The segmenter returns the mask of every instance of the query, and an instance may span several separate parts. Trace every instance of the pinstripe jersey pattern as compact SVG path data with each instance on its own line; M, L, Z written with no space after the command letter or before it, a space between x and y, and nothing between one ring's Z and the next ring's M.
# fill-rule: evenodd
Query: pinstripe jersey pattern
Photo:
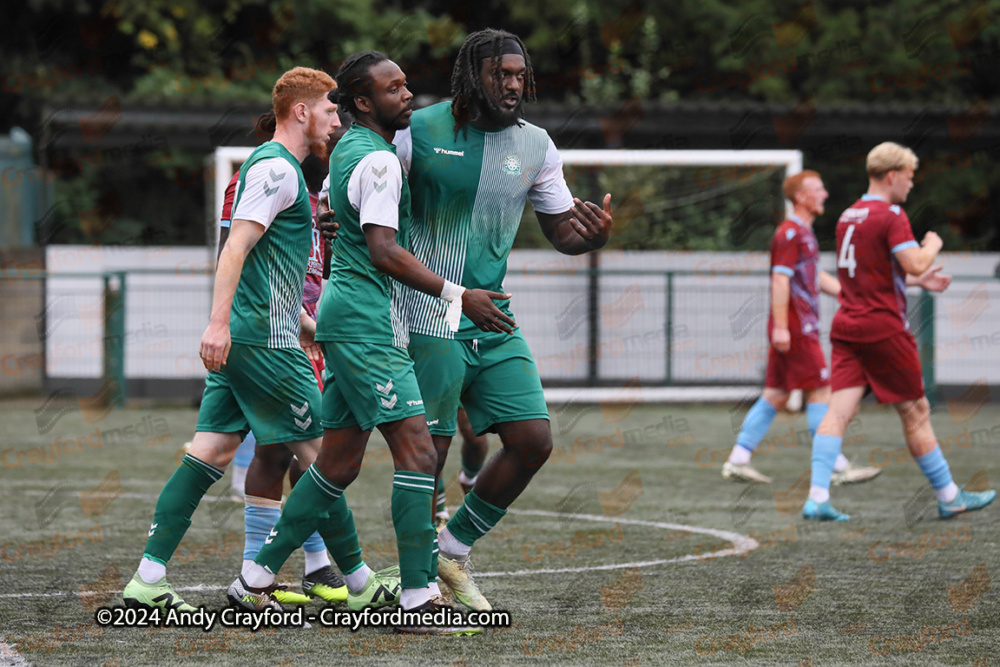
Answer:
M443 103L415 112L411 120L412 155L409 179L413 201L410 251L430 269L448 280L466 287L502 291L508 257L520 223L529 191L543 165L549 140L544 130L528 123L488 133L472 126L455 138L450 103ZM403 306L411 332L445 338L472 338L483 334L463 315L460 331L454 335L443 320L447 304L439 299L403 287ZM497 302L499 308L510 315L506 302Z
M312 242L312 213L307 190L298 160L277 142L267 142L253 152L241 167L232 210L237 211L239 199L243 195L246 175L251 166L261 160L278 157L290 162L299 181L297 198L292 205L278 213L264 234L247 256L233 300L230 329L232 342L274 348L299 348L300 323L299 318L306 270Z

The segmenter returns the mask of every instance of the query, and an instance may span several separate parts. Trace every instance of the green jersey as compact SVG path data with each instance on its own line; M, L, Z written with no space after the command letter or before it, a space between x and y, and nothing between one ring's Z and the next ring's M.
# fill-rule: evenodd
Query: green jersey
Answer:
M484 131L470 124L456 135L450 101L414 112L409 130L397 133L395 141L413 193L412 224L409 250L434 273L467 288L502 292L508 259L527 199L538 213L557 214L571 209L573 201L563 176L561 158L545 130L526 122L495 131ZM405 288L401 296L411 332L438 337L466 339L484 335L464 314L458 334L451 333L444 320L446 301ZM495 304L510 316L508 301Z
M299 161L283 145L272 141L257 148L241 166L232 209L232 218L254 221L264 226L265 232L246 258L232 304L230 331L232 342L271 348L298 348L300 329L299 318L307 265L312 245L312 211Z
M318 314L316 340L386 344L405 348L408 342L408 333L395 295L402 289L401 285L377 269L372 263L362 225L373 224L396 229L396 243L406 249L410 220L410 192L394 147L373 131L354 124L338 143L330 159L329 200L340 226L332 248L330 278L321 298Z

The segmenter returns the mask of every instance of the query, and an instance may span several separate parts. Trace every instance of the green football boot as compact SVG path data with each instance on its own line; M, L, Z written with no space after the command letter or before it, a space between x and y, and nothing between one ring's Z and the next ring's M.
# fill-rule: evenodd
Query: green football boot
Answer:
M401 590L398 565L377 572L373 572L369 577L363 590L355 594L355 593L348 591L347 603L350 610L359 611L365 608L376 608L400 603L399 602Z
M176 593L171 585L167 583L165 576L157 582L152 584L145 583L137 572L124 590L122 595L125 606L131 608L160 609L177 609L181 611L196 611L195 607L188 604Z

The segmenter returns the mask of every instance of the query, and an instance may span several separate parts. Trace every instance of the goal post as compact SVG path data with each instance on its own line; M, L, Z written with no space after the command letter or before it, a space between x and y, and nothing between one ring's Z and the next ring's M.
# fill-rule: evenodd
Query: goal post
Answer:
M680 166L695 167L699 166L774 165L784 165L786 177L802 171L802 152L798 150L585 150L559 150L565 165L652 166Z
M239 147L217 147L214 152L206 158L207 166L213 174L213 178L205 180L209 191L206 200L211 208L206 216L213 228L206 230L206 238L210 246L217 251L212 255L217 257L217 252L221 219L221 211L226 189L232 177L256 148L241 146Z

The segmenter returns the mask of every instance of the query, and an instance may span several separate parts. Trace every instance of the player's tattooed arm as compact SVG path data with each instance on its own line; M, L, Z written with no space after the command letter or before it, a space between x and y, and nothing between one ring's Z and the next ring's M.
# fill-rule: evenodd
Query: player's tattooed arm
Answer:
M372 263L375 268L407 286L435 297L441 297L445 285L445 279L432 272L407 250L399 246L395 240L396 229L375 224L366 224L363 228ZM484 331L511 333L515 324L514 320L497 308L492 300L507 300L512 295L477 289L466 289L462 295L462 312L479 328Z
M263 224L247 220L233 220L229 237L225 246L220 254L214 284L212 308L210 322L203 336L200 347L200 355L207 370L218 372L225 363L231 346L230 329L231 306L247 255L265 233Z
M612 212L610 207L611 197L610 193L603 199L603 209L591 202L574 198L574 206L562 214L548 214L536 212L543 233L556 250L564 254L577 255L601 248L607 243L613 221Z

